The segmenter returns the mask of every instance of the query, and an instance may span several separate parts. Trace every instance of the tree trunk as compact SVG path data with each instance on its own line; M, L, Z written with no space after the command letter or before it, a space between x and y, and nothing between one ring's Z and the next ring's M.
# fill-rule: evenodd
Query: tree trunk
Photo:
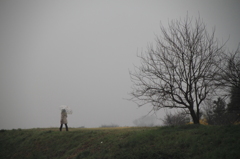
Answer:
M200 124L199 121L199 115L198 117L193 109L189 109L190 111L191 116L194 124Z

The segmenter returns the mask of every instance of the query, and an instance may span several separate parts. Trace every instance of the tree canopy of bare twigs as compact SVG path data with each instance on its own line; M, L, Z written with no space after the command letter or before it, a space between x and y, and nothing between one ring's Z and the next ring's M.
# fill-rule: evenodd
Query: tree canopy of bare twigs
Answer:
M223 54L223 56L222 58L224 62L220 63L223 64L219 66L221 69L220 73L216 76L216 80L218 85L221 86L228 88L231 88L236 87L234 88L240 89L240 53L239 46L235 52L228 52L227 54Z
M153 110L158 110L162 108L181 108L187 110L190 114L194 123L195 124L199 124L200 112L200 106L207 96L213 92L217 86L216 85L213 77L217 74L220 69L216 64L220 60L218 56L224 52L224 44L220 44L215 37L215 32L214 28L211 34L208 33L205 25L200 18L194 19L187 17L183 20L170 21L168 28L166 28L161 25L160 27L162 36L156 36L156 46L150 45L147 49L146 53L142 53L138 56L141 60L141 66L136 66L134 71L130 71L130 75L133 85L131 95L132 96L131 100L135 102L140 106L150 104L153 106Z

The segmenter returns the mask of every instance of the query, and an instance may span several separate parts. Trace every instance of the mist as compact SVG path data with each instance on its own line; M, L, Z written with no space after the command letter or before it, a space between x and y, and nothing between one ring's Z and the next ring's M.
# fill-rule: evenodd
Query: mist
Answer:
M228 40L227 45L230 50L236 49L240 41L239 25L240 1L176 1L106 1L62 1L32 1L24 0L20 1L2 0L0 4L0 106L0 129L48 127L60 127L60 105L70 106L74 114L68 115L69 127L97 127L113 123L122 126L136 126L136 120L148 114L152 109L151 105L139 107L129 99L132 85L128 71L134 69L134 65L139 65L140 61L137 54L145 51L148 44L154 44L154 39L160 32L160 23L166 27L170 20L184 18L187 14L192 18L200 16L207 25L209 31L216 27L216 37L221 41ZM165 114L163 110L156 112L157 118L162 118ZM161 125L161 121L153 121L157 125Z

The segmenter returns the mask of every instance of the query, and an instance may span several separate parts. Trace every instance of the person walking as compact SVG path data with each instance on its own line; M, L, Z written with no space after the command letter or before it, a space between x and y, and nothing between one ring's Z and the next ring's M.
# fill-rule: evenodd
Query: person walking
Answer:
M65 109L62 109L61 113L61 117L60 124L61 124L59 129L60 129L61 132L62 130L63 123L64 125L65 123L66 131L68 131L67 120L67 113Z

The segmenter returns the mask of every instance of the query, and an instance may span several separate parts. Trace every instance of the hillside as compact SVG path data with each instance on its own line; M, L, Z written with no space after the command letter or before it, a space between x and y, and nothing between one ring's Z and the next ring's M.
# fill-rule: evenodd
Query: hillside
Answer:
M240 129L240 125L224 126L206 126L187 125L179 127L162 127L140 128L97 128L93 129L89 128L85 128L79 129L71 127L69 132L59 132L57 128L17 130L0 130L0 158L45 158L62 158L66 159L81 158L91 158L108 159L112 158L121 159L142 159L150 158L173 159L189 158L193 159L214 158L218 159L225 158L233 159L240 158L240 140L239 135Z

